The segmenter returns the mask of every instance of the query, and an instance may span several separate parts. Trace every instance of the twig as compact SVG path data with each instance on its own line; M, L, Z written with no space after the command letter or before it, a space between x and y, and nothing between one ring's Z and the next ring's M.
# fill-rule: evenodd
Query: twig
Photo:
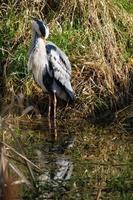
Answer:
M24 183L25 181L26 185L33 189L32 185L21 172L15 165L10 162L9 161L9 165L13 170L23 181Z
M100 198L102 189L100 188L99 188L96 195L96 200L99 200Z
M11 133L14 139L17 144L17 145L19 148L22 154L25 156L25 153L22 147L22 146L19 141L18 138L16 138L12 129L11 128ZM32 179L35 185L35 179L32 168L31 167L28 161L25 160L25 162L29 171L29 172L31 175Z
M6 52L11 56L13 57L13 54L12 54L7 50L3 48L0 48L0 50Z
M25 160L24 162L21 158L21 160L14 157L10 155L6 155L8 158L20 164L25 165ZM38 170L36 168L32 169L36 172L38 172Z
M39 170L40 171L42 170L36 165L28 159L23 155L18 152L12 147L5 143L0 141L1 144L3 144L15 153L22 158L28 162L33 166Z

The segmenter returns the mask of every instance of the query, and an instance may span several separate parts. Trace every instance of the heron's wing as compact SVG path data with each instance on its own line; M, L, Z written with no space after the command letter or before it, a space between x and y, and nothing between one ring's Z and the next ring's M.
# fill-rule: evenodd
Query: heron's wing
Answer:
M46 48L48 56L49 66L48 71L50 76L54 78L57 82L58 83L62 85L67 92L69 92L73 93L73 90L70 82L71 74L71 66L69 61L69 59L67 63L66 57L68 59L66 56L65 58L63 53L62 55L62 51L57 49L57 47L51 43L48 43L46 46Z
M58 47L53 43L49 41L48 41L46 45L46 47L48 55L52 54L51 53L51 51L55 51L59 56L60 60L61 63L62 61L62 66L67 69L64 70L66 70L68 74L70 74L71 77L71 65L69 60L66 54Z

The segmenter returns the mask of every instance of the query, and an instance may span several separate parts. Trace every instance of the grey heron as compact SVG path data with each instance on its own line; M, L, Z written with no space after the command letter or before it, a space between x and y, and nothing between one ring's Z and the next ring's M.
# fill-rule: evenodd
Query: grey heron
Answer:
M58 47L53 43L49 41L45 40L48 38L49 32L49 28L43 22L43 21L36 19L34 19L32 25L32 43L31 47L29 51L29 55L28 66L29 70L32 70L33 76L37 84L41 87L43 91L48 93L49 95L49 106L48 117L50 121L51 112L51 108L52 102L54 106L54 126L56 123L56 110L57 100L56 96L68 102L74 102L75 100L75 94L72 88L70 80L71 78L71 65L69 60L65 53ZM53 98L53 102L52 101Z

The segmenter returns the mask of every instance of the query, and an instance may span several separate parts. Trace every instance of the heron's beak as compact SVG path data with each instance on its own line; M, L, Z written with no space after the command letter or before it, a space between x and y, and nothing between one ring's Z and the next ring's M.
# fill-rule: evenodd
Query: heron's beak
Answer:
M36 21L38 19L36 17L32 16L28 16L30 20L32 20Z

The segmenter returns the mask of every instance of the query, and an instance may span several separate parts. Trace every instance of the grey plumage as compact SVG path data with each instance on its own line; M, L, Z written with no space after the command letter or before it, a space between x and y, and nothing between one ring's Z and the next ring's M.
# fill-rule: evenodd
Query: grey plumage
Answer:
M46 49L48 57L49 65L48 72L50 76L51 77L52 77L54 81L53 82L53 90L56 90L57 97L58 96L63 99L66 100L74 101L75 98L73 90L71 84L70 80L71 76L71 65L68 58L56 45L51 42L47 42L46 45Z
M30 50L29 53L29 58L28 65L29 69L32 69L32 71L34 78L38 85L42 88L44 92L47 92L51 94L54 93L60 98L66 101L74 102L75 98L74 91L73 91L70 80L71 78L71 65L68 58L65 53L54 44L54 43L44 40L43 37L48 37L49 32L48 28L43 22L39 20L35 20L32 27L33 29L32 45Z

